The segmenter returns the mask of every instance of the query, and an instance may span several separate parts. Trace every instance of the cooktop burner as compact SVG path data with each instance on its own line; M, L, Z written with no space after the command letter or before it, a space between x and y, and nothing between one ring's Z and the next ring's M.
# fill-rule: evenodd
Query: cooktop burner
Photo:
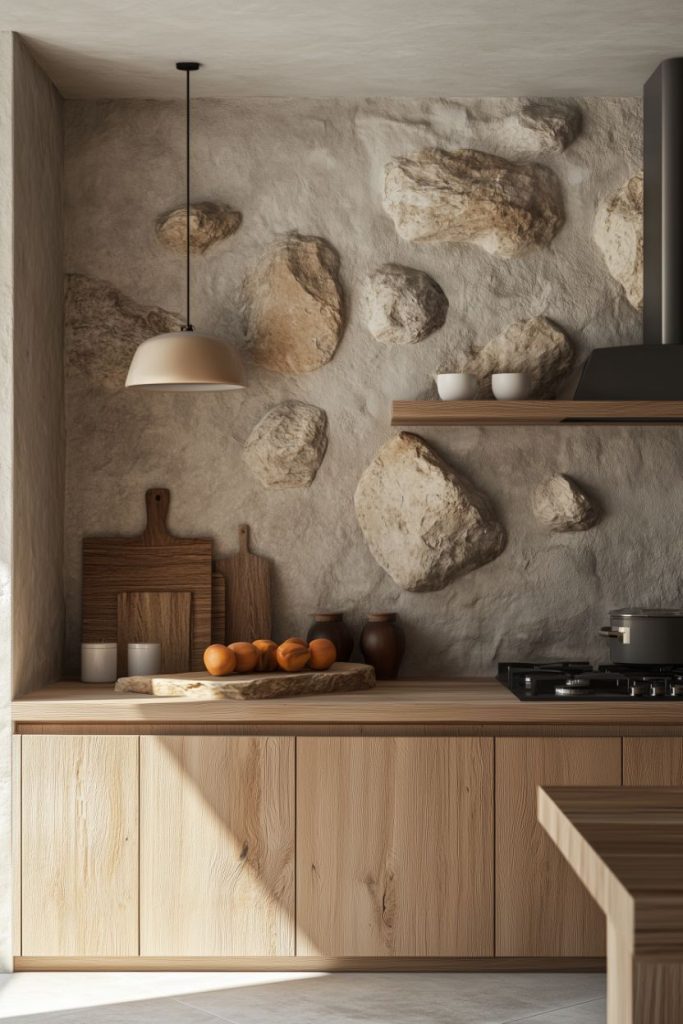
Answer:
M601 701L637 699L646 700L672 700L683 699L683 665L600 665L595 667L588 661L549 660L540 662L499 662L497 678L503 683L521 700L564 700L568 701L595 700Z

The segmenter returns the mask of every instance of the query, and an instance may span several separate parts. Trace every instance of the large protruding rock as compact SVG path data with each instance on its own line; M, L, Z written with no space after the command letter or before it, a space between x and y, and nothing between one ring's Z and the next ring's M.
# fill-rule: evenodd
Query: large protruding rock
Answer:
M534 514L538 521L555 532L574 532L588 530L599 521L599 512L590 499L572 479L564 475L557 474L538 486L533 494L532 505Z
M388 164L385 171L384 206L392 218L400 236L410 241L467 242L477 244L488 253L511 258L532 246L548 244L564 222L563 203L558 179L550 169L541 165L514 163L490 154L470 149L449 152L438 149L426 149L411 157L396 159Z
M603 254L609 272L622 286L631 305L638 310L642 309L643 299L643 174L637 174L628 181L611 197L599 206L594 225L594 239Z
M444 324L448 309L448 299L439 285L427 274L419 270L394 264L385 264L368 276L364 296L364 314L369 330L378 341L395 345L413 344L421 341Z
M241 213L224 204L206 201L190 205L190 248L193 253L203 253L214 243L228 237L236 232L242 221ZM175 252L185 255L187 234L187 217L186 208L182 207L166 213L157 219L156 230L159 240Z
M275 406L255 426L245 444L243 456L248 467L266 488L293 488L310 486L315 477L326 451L327 443L327 416L321 408L299 401L291 400Z
M441 589L454 579L497 557L505 547L505 533L485 496L478 492L471 483L446 464L420 437L407 433L401 433L388 440L362 474L355 493L356 516L372 555L399 586L408 591L428 591Z
M342 289L339 279L339 259L335 250L324 239L291 234L273 243L244 283L243 296L249 346L255 362L271 370L286 374L296 374L315 370L331 361L343 332L344 322Z
M139 305L108 282L78 274L68 274L66 280L64 320L65 328L65 357L67 370L71 375L83 377L99 387L113 392L123 388L132 357L138 345L145 340L156 335L180 330L184 323L180 317L162 308Z
M497 337L482 348L466 368L479 379L480 397L491 397L491 374L499 372L528 372L531 378L532 388L530 398L551 398L555 396L559 383L571 368L574 356L572 345L564 331L544 316L531 319L512 323Z
M581 131L582 115L580 108L576 104L571 102L540 100L528 100L520 107L519 111L506 117L499 126L499 131L502 138L510 147L514 147L520 155L534 156L544 153L561 153L574 141Z

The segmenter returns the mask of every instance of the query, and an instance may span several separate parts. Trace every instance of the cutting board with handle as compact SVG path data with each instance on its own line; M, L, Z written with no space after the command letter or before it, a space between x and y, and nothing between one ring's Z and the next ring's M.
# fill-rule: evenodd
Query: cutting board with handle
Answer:
M118 641L118 595L122 593L143 592L187 592L191 593L190 669L201 670L204 651L211 641L212 543L210 539L177 537L168 532L166 522L171 495L166 488L154 488L146 492L147 524L142 534L131 537L91 537L83 539L82 638L84 642Z
M215 561L214 568L225 577L225 642L246 641L250 642L256 639L268 639L271 635L271 559L253 554L249 549L249 528L245 523L238 527L239 549L237 553Z
M120 592L117 597L117 672L120 677L128 674L127 644L132 643L159 643L161 659L160 669L162 673L189 672L191 660L191 612L192 594L188 591L152 592Z

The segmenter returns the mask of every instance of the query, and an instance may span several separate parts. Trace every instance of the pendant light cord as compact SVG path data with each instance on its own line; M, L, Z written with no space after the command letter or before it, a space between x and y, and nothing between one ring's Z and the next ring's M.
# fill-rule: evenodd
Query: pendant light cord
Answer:
M190 316L190 290L191 228L190 197L191 193L190 174L190 70L189 67L186 71L186 331L193 331Z

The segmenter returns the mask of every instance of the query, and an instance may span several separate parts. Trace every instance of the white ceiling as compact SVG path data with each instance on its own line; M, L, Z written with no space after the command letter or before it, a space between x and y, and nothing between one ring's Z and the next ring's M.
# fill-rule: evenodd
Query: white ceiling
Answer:
M200 60L205 67L192 79L195 96L346 96L638 95L645 78L662 58L683 54L683 7L680 0L228 0L1 0L0 28L21 33L65 97L173 97L182 95L182 82L174 67L175 60Z

